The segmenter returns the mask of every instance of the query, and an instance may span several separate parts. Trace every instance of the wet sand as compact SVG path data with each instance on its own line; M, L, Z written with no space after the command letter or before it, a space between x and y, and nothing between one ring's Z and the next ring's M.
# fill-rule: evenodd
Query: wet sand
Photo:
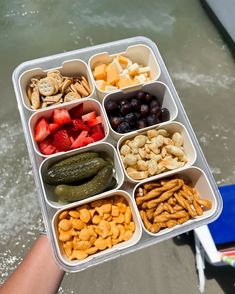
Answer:
M1 55L0 78L0 155L0 215L2 220L0 224L0 284L13 271L26 253L43 225L37 195L11 80L12 71L20 63L27 60L119 39L140 35L147 36L157 43L190 120L218 185L235 183L235 160L234 151L235 119L234 114L235 74L234 61L226 44L201 7L200 2L195 0L157 1L152 0L145 3L136 0L128 2L120 1L114 6L108 1L70 1L68 6L66 1L42 0L35 2L26 0L20 1L10 1L2 0L0 4L0 33L1 37L0 48ZM172 239L77 274L67 274L61 286L60 293L131 293L198 293L193 242L192 236L185 236L179 240ZM218 268L206 265L206 293L234 293L234 270L228 267Z

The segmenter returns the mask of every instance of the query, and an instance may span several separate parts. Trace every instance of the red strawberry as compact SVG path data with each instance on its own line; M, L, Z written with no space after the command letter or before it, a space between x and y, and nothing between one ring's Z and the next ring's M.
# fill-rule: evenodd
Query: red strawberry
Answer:
M60 126L59 125L54 123L50 123L49 125L50 131L50 133L54 133Z
M87 131L82 131L79 135L75 140L71 146L72 149L77 148L82 146L80 146L81 144L81 140L86 137L87 137L88 133Z
M52 139L50 135L49 137L48 137L41 142L39 144L39 148L41 152L42 153L46 155L49 155L55 153L56 149L52 144Z
M98 131L98 132L92 134L90 137L94 139L92 140L96 141L94 142L102 140L105 136L103 132L102 131Z
M44 140L49 134L50 136L50 130L49 125L46 119L45 118L41 118L37 123L35 129L35 136L34 134L35 141L40 142Z
M88 113L82 116L82 120L85 122L86 121L88 121L92 119L96 118L96 114L94 110L93 112Z
M69 113L72 119L78 119L82 117L83 111L83 103L80 104L73 108L69 110Z
M89 144L94 142L94 139L90 137L81 137L81 139L80 137L78 141L78 137L72 145L71 148L76 148L83 147Z
M89 127L91 127L102 123L102 121L101 116L97 116L96 118L88 120L87 122Z
M58 124L60 126L73 122L72 121L68 111L65 109L55 109L53 113L52 119L54 124Z
M57 132L53 135L53 144L58 150L63 151L69 150L71 145L71 141L66 130L61 130Z
M91 132L93 133L100 132L104 132L103 129L102 125L100 124L96 125L92 127L91 128Z
M83 123L84 122L80 119L75 119L73 120L72 121L73 126L72 129L74 131L80 131L84 130L86 131L90 131L89 127Z

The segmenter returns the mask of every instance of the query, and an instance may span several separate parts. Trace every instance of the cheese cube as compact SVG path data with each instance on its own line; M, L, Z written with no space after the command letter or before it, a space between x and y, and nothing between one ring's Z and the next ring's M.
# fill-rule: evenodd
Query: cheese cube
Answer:
M148 66L144 67L139 67L138 73L140 74L150 72L150 67Z
M119 63L121 64L122 68L126 68L128 64L128 58L125 57L121 55L118 55L117 58Z
M116 81L117 83L119 79L119 76L115 65L111 63L107 68L107 83L110 85L115 85Z
M102 80L98 80L94 83L96 83L96 85L100 90L105 91L105 88L107 84L106 81Z
M139 66L137 63L132 64L128 69L129 71L129 74L133 76L138 74Z
M123 77L122 76L117 84L119 88L123 88L128 87L132 85L132 81L131 81L130 77L126 76Z
M136 77L139 81L139 83L144 83L146 80L146 76L143 74L139 74L141 75L137 75Z
M120 64L117 59L118 58L114 58L112 62L112 64L114 64L119 74L123 71L123 70Z
M105 80L106 78L106 66L105 64L101 64L97 66L96 66L93 72L94 78L97 80Z

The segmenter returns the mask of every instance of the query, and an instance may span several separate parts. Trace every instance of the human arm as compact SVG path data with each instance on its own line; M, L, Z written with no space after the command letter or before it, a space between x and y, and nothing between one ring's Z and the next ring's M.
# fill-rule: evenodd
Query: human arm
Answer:
M31 249L22 262L15 271L0 288L0 294L41 294L52 294L57 293L59 287L62 280L64 276L64 271L59 268L54 259L53 253L48 239L46 235L40 235Z

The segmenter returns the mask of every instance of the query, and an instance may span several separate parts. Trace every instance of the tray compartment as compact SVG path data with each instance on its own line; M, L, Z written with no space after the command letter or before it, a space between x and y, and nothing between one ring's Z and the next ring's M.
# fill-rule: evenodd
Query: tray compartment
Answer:
M144 180L135 180L128 175L124 166L123 162L121 158L120 150L122 146L126 140L132 139L136 136L141 134L144 135L147 133L147 130L157 129L162 129L166 130L169 134L174 134L172 133L178 132L183 136L184 144L183 142L184 152L188 160L184 166L176 169L164 172L158 175L152 177L148 177L149 181L150 180L154 177L159 178L164 174L166 176L173 174L177 171L183 169L188 166L192 165L195 162L197 155L196 151L191 139L185 126L182 124L178 122L174 121L175 122L168 122L152 127L152 126L145 129L128 134L119 139L117 146L117 151L120 158L121 164L124 171L125 177L126 180L131 183L135 184L140 182Z
M35 112L40 110L42 109L35 110L31 108L31 105L28 97L26 91L27 87L30 82L31 78L38 77L46 77L47 72L53 70L59 70L62 75L65 76L71 77L80 76L85 76L89 84L91 92L91 94L85 98L95 98L95 87L91 74L90 70L87 65L83 60L79 59L75 59L73 60L69 60L62 63L62 66L54 68L51 68L44 70L41 68L35 68L25 71L20 75L19 82L19 86L23 104L24 107L31 112ZM74 102L74 101L70 102L65 102L62 104L63 106L68 105ZM51 106L46 107L46 109L53 107L53 105Z
M143 228L146 233L152 236L157 237L161 236L161 237L169 235L172 232L176 233L180 229L180 234L187 231L192 230L195 226L195 222L197 227L201 225L207 220L211 218L211 217L215 212L217 205L217 201L215 195L207 177L203 170L194 166L184 168L182 171L177 171L172 175L176 175L191 182L193 187L195 188L199 195L200 199L207 199L211 200L212 204L212 209L204 211L203 215L197 216L193 219L190 219L186 222L180 225L176 225L175 227L171 228L166 228L161 230L157 233L153 233L147 230L143 223L141 218L141 223ZM153 182L162 179L166 178L167 176L162 174L161 176L155 177L151 179L146 180L136 185L133 191L133 197L135 200L135 195L138 188L143 184Z
M109 101L120 101L123 99L127 99L135 96L138 91L142 91L150 94L157 97L159 100L162 106L162 108L166 108L170 111L170 116L169 121L171 121L175 120L178 114L178 110L174 100L170 91L166 84L162 83L163 82L155 81L157 82L152 82L144 85L140 85L138 90L132 91L128 90L121 90L117 92L106 95L104 99L103 100L102 105L104 109L104 113L110 129L110 134L115 141L116 139L116 141L125 135L131 133L131 132L124 134L119 133L114 130L111 125L105 108L105 104ZM146 129L144 127L141 131Z
M79 204L75 203L68 205L62 209L57 211L52 220L53 237L55 241L57 254L62 263L68 266L73 267L86 263L92 260L94 261L101 256L105 258L106 256L111 254L116 251L120 251L128 248L132 246L138 242L141 237L142 233L142 229L139 218L137 215L137 208L131 196L127 192L120 190L115 190L117 191L107 192L96 196L91 199L82 200ZM85 204L88 204L96 200L107 199L114 196L120 196L124 198L127 202L131 210L132 214L132 219L135 224L135 231L131 239L127 241L122 242L115 245L113 247L89 256L83 260L74 260L70 261L64 252L63 247L62 249L61 243L58 239L58 228L57 230L58 222L58 218L60 213L64 211L72 208L76 208Z
M34 150L39 156L44 157L49 157L53 155L48 155L42 154L40 150L39 149L38 145L34 138L34 132L36 124L39 120L40 118L45 117L46 119L50 119L53 113L54 109L65 109L69 110L76 106L80 104L83 104L83 113L85 114L94 111L96 112L96 115L100 115L102 119L102 124L105 136L102 140L98 141L100 142L105 141L107 138L109 134L109 130L106 119L104 115L103 110L101 104L97 101L93 99L89 99L85 98L83 99L68 105L63 104L59 106L55 106L45 110L40 110L35 113L30 117L29 122L29 126L30 134L33 145ZM82 149L86 147L81 147L77 149ZM89 145L95 144L95 142L90 144ZM57 154L59 153L54 153Z
M161 71L157 60L151 48L148 46L141 44L135 44L137 45L130 46L125 50L127 51L121 51L114 54L109 54L108 52L104 52L93 55L89 60L89 66L91 70L91 72L93 72L95 66L102 63L107 64L112 62L115 56L120 55L122 55L130 59L133 63L136 62L140 65L141 64L144 66L149 66L150 68L150 77L151 81L156 80L160 77ZM107 91L103 91L95 85L97 93L97 94L101 101L105 96L106 94L111 93ZM128 89L135 88L136 86L129 86L122 89ZM92 73L92 75L93 79L93 80L95 84L95 80ZM137 85L138 86L142 84L141 83Z
M122 185L124 181L124 175L121 166L120 160L114 147L110 144L106 142L101 142L103 143L98 143L74 151L70 151L63 154L56 155L43 161L40 167L40 177L41 185L43 189L43 193L46 201L49 206L57 209L62 207L65 205L58 203L53 191L55 187L44 182L43 177L42 176L49 167L58 162L72 156L86 152L95 152L103 154L109 158L113 161L114 171L114 175L112 175L116 178L117 184L115 189L119 189ZM96 197L93 196L89 198Z

